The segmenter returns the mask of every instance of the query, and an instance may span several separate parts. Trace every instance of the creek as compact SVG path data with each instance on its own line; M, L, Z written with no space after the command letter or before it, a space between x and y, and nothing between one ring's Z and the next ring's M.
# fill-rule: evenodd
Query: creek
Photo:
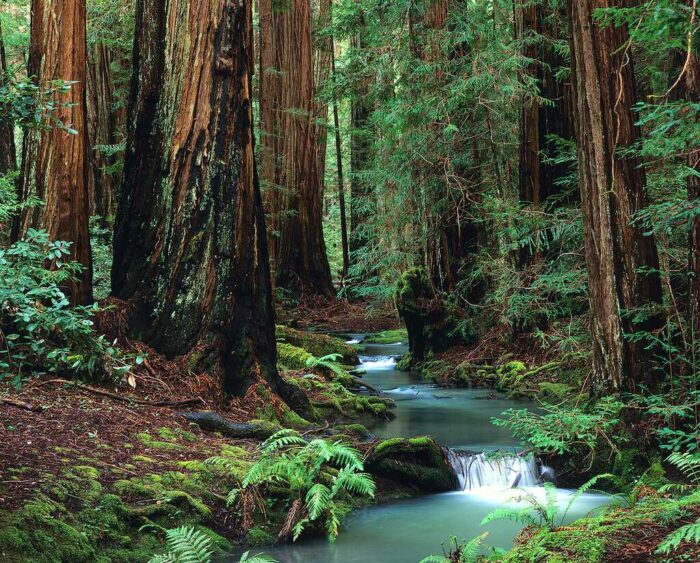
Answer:
M429 495L364 508L354 512L344 520L340 535L334 544L322 539L312 539L261 550L283 563L417 563L429 554L440 554L453 535L460 539L470 539L487 531L486 544L508 549L521 526L509 520L499 520L482 527L481 520L495 509L506 506L526 506L517 497L527 492L543 500L544 490L540 483L542 468L536 460L517 457L519 445L508 430L494 426L490 420L508 408L534 407L532 403L509 399L490 390L474 389L443 389L427 383L413 374L395 370L395 359L407 350L403 343L390 345L366 345L362 357L363 379L396 401L395 419L375 424L371 429L380 438L430 435L449 449L451 463L460 481L460 491ZM566 515L565 522L569 522L608 502L608 497L597 494L585 494L575 501ZM559 505L565 508L573 491L560 489L556 493ZM510 453L508 457L496 459L482 453L496 450ZM360 341L364 335L349 335Z

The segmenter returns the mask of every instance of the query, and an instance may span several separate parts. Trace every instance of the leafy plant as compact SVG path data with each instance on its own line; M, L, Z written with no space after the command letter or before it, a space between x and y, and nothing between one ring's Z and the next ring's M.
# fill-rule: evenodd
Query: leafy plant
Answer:
M523 491L521 496L517 496L513 500L524 501L528 505L524 508L502 508L494 510L483 519L481 524L485 525L495 520L504 519L511 520L527 526L555 530L562 525L575 501L592 488L599 480L613 476L609 474L601 474L592 478L578 488L571 496L563 510L559 506L555 485L549 482L544 482L544 500L539 499L533 492Z
M153 556L148 563L211 563L214 551L211 540L204 532L190 527L184 526L166 531L166 543L168 550L167 554ZM239 558L239 563L276 563L276 560L264 554L251 555L248 550Z
M210 538L203 532L190 527L183 526L178 528L172 529L166 531L166 544L169 551L163 555L156 555L149 560L149 563L210 563L214 552Z
M345 371L338 361L342 356L342 354L332 353L319 357L311 356L306 361L306 367L312 369L317 367L321 367L329 369L334 373L341 376L345 375Z
M98 309L97 305L86 307L72 307L63 288L72 281L81 266L69 260L70 243L51 241L45 231L30 229L26 237L7 248L0 248L0 379L10 378L17 388L28 373L40 374L45 372L63 374L89 379L96 379L109 375L124 375L132 368L123 355L94 331L92 318Z
M451 548L449 554L441 556L432 555L422 559L420 563L476 563L479 559L484 540L489 535L487 531L480 535L466 542L459 543L454 535L451 538Z
M610 400L601 400L596 403L590 411L581 408L555 405L544 405L546 414L535 413L526 409L509 409L503 413L504 419L494 418L491 422L497 426L508 428L520 439L539 452L563 454L579 448L587 449L590 453L594 452L602 440L608 445L614 444L609 436L620 421L620 412L624 405L620 401Z
M329 540L333 541L338 535L339 521L342 511L340 502L344 495L374 497L375 485L371 477L363 471L363 466L359 452L339 442L331 442L321 439L315 439L308 442L297 431L285 429L276 433L261 445L261 458L252 466L243 480L240 488L233 489L228 496L228 505L237 505L245 512L252 505L251 499L258 497L260 488L267 488L267 493L274 494L270 487L284 487L287 491L286 499L290 506L285 524L279 535L283 538L291 535L295 541L310 523L319 523L326 530Z

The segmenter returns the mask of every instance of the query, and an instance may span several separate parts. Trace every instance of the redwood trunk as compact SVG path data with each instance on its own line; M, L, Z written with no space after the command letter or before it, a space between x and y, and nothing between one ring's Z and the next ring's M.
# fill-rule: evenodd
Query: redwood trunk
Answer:
M85 0L32 0L31 38L28 71L42 89L51 87L53 81L74 82L66 93L57 93L54 100L58 103L53 118L77 131L73 134L55 125L47 130L31 130L26 133L23 149L23 165L20 195L23 201L31 197L42 198L45 206L28 209L22 216L19 231L22 236L32 227L46 229L51 239L71 242L71 258L83 265L83 271L76 282L70 284L69 292L74 303L86 304L92 301L92 268L89 233L89 215L88 164L85 84L86 80L86 11Z
M16 149L14 135L14 123L8 114L7 108L0 108L2 112L2 117L0 120L0 174L5 174L17 168L16 157ZM6 84L8 67L7 69L6 55L2 29L0 24L0 86Z
M633 323L629 314L644 306L657 306L661 300L659 274L640 273L640 267L658 271L658 260L654 237L643 235L643 228L631 225L632 215L646 205L644 172L637 159L620 156L619 151L631 146L639 137L632 108L636 101L635 83L630 52L625 47L629 36L625 27L601 27L594 22L593 13L597 8L624 7L625 3L606 0L567 0L571 32L572 74L578 124L579 177L584 219L586 258L588 269L593 348L593 390L597 395L635 390L640 383L654 384L651 359L643 344L633 342L625 336L639 330L653 330L660 325L656 316L645 322Z
M115 156L106 154L101 147L118 144L118 129L124 125L119 121L123 113L114 111L116 86L113 79L113 66L117 63L113 50L105 43L97 43L91 46L88 61L87 102L88 119L88 128L90 144L90 163L91 167L89 179L91 213L103 219L114 216L115 206L116 179L109 169L115 162Z
M519 0L515 10L516 20L516 33L522 44L521 54L530 61L523 71L524 77L536 83L538 97L528 96L521 102L520 125L519 190L521 202L538 207L546 203L551 196L558 195L561 191L556 181L568 173L564 167L545 162L545 158L555 156L547 137L553 135L567 139L572 138L570 110L570 89L556 78L556 71L567 64L550 43L557 40L562 32L557 24L560 14L551 11L547 13L543 4L526 0ZM520 262L523 267L534 258L529 248L522 248L520 252ZM547 104L540 104L537 97L549 100Z
M287 398L292 395L277 373L271 288L262 204L254 162L251 98L252 26L250 1L228 0L138 0L136 11L136 32L123 181L117 215L112 278L114 295L133 302L132 332L169 356L185 354L197 348L198 366L219 374L226 394L241 395L254 383L264 382Z
M261 30L261 121L264 149L262 177L267 190L266 199L268 210L272 218L270 233L276 284L296 293L305 292L330 296L334 294L323 234L322 218L323 206L323 179L320 175L317 116L318 108L315 101L316 87L312 41L311 8L309 0L293 0L283 7L272 0L260 0Z

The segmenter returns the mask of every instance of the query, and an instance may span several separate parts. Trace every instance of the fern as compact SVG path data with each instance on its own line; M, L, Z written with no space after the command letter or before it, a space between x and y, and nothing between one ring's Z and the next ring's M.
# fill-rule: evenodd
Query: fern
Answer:
M543 502L529 491L525 491L519 500L524 500L528 505L525 509L505 508L494 510L483 519L481 524L485 525L495 520L504 519L511 520L523 524L554 530L562 525L568 513L576 500L591 489L600 479L612 477L610 474L602 474L592 478L576 490L572 495L563 511L559 507L555 486L548 482L544 484L545 497Z
M682 542L700 543L700 518L693 523L681 527L665 538L657 548L656 552L662 554L667 554L677 549Z
M164 555L157 555L150 559L149 563L210 563L212 558L213 552L211 541L209 537L203 532L190 527L184 526L166 531L166 544L169 551Z
M700 483L700 454L696 453L680 452L674 452L668 456L667 461L678 469L690 480L694 483Z
M317 519L322 513L325 508L329 505L332 498L332 492L328 487L321 483L315 483L309 490L306 495L306 505L308 509L310 519L313 520Z
M239 563L278 563L275 559L267 555L262 553L251 556L249 551L244 552L239 560Z
M362 472L363 466L361 455L358 451L341 443L318 439L308 442L295 430L282 430L273 435L261 445L261 457L249 470L241 484L241 488L234 488L229 494L227 500L230 505L241 505L244 490L280 485L273 494L278 494L279 488L288 490L287 502L292 505L283 532L283 536L291 532L293 539L298 539L307 524L316 522L325 528L331 541L337 537L339 529L339 510L337 499L343 495L374 497L376 485L369 475ZM301 500L304 506L299 510ZM268 488L265 493L273 492Z
M490 533L485 532L480 535L462 544L458 544L457 539L453 536L451 539L452 548L449 554L441 556L432 555L422 559L420 563L450 563L456 561L460 563L476 563L479 559L484 540Z

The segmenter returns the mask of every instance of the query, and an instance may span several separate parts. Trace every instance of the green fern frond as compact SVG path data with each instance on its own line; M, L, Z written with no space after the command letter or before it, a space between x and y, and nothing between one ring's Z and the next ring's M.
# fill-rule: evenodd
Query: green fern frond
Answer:
M462 548L460 563L476 563L481 552L482 545L484 541L489 534L489 532L485 532L480 535L466 542Z
M178 560L175 554L169 553L164 555L156 555L150 558L148 563L178 563Z
M150 559L149 563L210 563L214 552L210 538L203 532L190 527L182 527L171 529L166 531L166 544L169 550L168 554L164 555L157 555Z
M695 483L700 483L700 453L674 452L668 456L667 461L678 469L689 479Z
M481 525L485 525L493 521L502 519L509 520L527 525L538 525L537 520L532 515L530 509L523 509L504 508L495 510L490 513L482 520Z
M338 474L331 490L334 497L342 489L352 493L373 498L375 494L376 485L370 475L366 473L358 473L353 470L344 467Z
M296 431L292 429L284 429L277 432L264 441L260 448L265 452L271 452L292 445L303 445L307 444L303 437Z
M329 461L336 463L339 467L347 467L361 471L365 468L361 460L361 454L355 449L345 445L340 442L336 442L332 444Z
M325 485L321 483L316 483L307 492L305 500L309 515L310 520L315 520L326 510L330 503L332 498L331 490Z
M339 529L340 523L339 517L336 511L335 504L331 503L328 509L328 516L326 522L326 526L328 534L328 540L333 543L337 537L339 533Z
M665 539L658 547L656 551L657 553L666 554L676 550L682 542L700 543L700 518L693 523L683 526L665 538Z
M450 559L447 558L443 556L431 555L421 560L420 563L450 563Z
M293 528L293 541L295 541L299 538L305 527L309 522L309 518L303 518L296 523Z
M244 552L239 560L239 563L277 563L277 560L265 554L261 553L251 556L249 551Z

